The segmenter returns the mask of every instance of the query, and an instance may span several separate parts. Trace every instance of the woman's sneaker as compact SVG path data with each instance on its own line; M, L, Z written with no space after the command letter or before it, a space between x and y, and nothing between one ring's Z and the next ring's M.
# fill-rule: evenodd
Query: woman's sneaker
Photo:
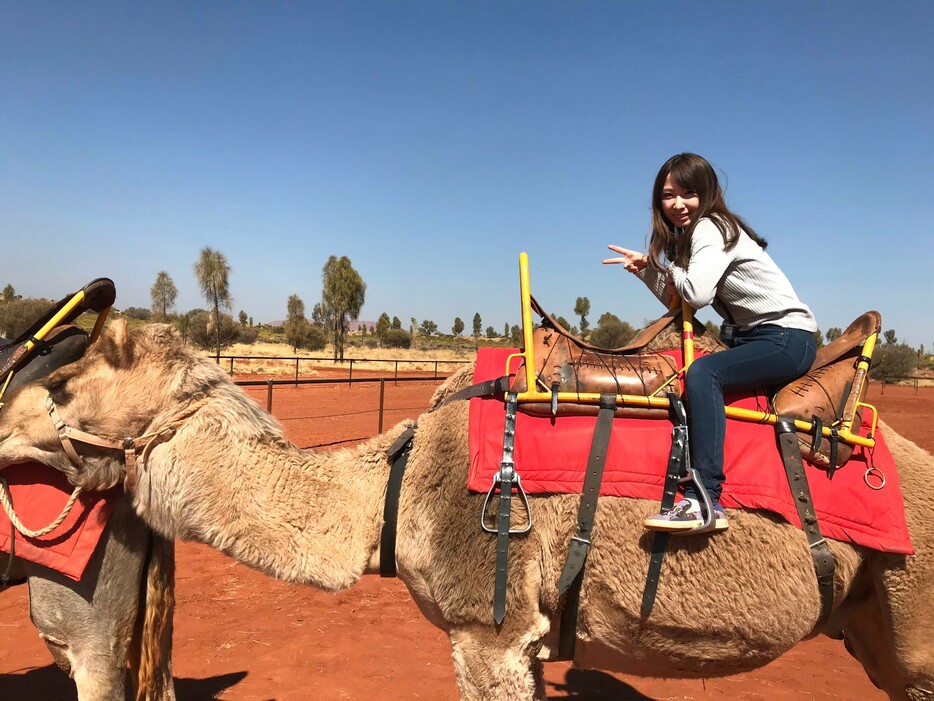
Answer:
M703 516L698 501L690 498L685 498L665 513L659 513L647 518L644 524L647 529L659 531L687 533L703 525ZM718 532L728 529L728 522L724 510L719 504L714 504L714 527L709 532Z

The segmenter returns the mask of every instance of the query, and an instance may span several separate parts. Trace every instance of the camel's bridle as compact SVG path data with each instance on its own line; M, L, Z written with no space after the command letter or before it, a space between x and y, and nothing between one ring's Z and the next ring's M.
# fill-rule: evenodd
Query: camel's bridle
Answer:
M47 399L47 411L57 431L64 450L74 466L80 469L84 467L83 459L75 447L73 441L116 451L122 451L124 455L124 488L128 491L133 491L136 487L139 470L144 468L150 454L155 447L169 440L175 436L179 427L185 423L208 400L204 399L194 403L181 412L160 429L135 438L113 438L98 436L69 426L60 416L51 394Z

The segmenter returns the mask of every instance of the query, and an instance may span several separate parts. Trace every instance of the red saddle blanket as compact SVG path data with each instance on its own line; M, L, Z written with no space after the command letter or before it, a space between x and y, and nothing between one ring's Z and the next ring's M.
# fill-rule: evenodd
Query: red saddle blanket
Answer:
M81 493L64 522L49 534L38 538L29 538L16 532L15 553L17 557L51 568L75 580L80 579L104 531L107 521L123 491L116 488L102 493ZM74 489L61 472L37 463L24 463L3 468L0 475L7 481L17 517L30 530L39 530L51 523L59 516ZM10 553L11 523L5 511L0 507L0 550Z
M873 451L857 448L849 461L829 480L825 471L806 463L807 475L820 525L825 537L870 547L881 551L909 554L913 552L905 518L903 500L895 463L878 429ZM528 494L580 493L596 419L582 416L536 417L521 413L517 415L514 460L523 487ZM763 509L776 513L795 526L800 526L772 426L731 419L727 421L724 468L726 479L720 501L727 508ZM600 495L642 498L660 502L671 443L671 423L665 419L616 419L611 436ZM502 396L470 399L469 424L470 465L467 488L477 492L487 493L502 461L505 406ZM504 375L508 355L517 351L508 349L482 348L478 352L474 379L475 383ZM886 475L885 487L872 490L862 479L870 462ZM731 401L731 405L755 409L767 406L763 396L744 396Z

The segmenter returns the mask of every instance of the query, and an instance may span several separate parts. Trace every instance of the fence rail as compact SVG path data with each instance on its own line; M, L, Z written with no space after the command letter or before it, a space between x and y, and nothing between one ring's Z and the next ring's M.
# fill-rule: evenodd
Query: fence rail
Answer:
M266 387L266 412L273 414L273 389L277 386L286 386L293 387L303 385L379 384L378 417L378 424L377 433L383 433L385 406L385 388L387 381L395 384L409 382L444 381L448 376L439 376L437 374L433 377L399 377L389 378L385 377L369 378L324 378L289 380L244 380L234 382L240 387Z
M461 365L474 362L473 360L449 359L428 360L424 359L388 359L366 358L348 358L338 362L329 357L268 356L230 355L215 356L219 365L221 361L229 361L229 375L235 375L235 361L259 362L268 361L284 361L294 364L293 373L294 383L300 383L300 363L326 363L330 366L348 364L348 379L353 379L354 364L376 364L393 366L393 379L399 379L399 364L405 364L432 365L431 379L445 379L439 372L442 366Z

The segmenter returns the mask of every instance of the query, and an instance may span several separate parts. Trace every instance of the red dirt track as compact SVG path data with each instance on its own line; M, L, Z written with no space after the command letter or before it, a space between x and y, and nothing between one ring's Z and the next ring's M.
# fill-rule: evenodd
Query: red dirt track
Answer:
M349 591L334 595L269 579L206 547L190 543L179 543L173 664L179 701L417 700L454 701L458 698L447 639L422 618L399 580L367 577ZM774 663L752 673L714 679L688 681L639 678L573 669L566 662L545 665L549 699L690 700L737 699L747 701L788 701L792 699L881 701L887 697L874 687L840 642L820 638L802 643ZM377 433L380 385L372 384L275 387L271 411L283 422L291 439L303 447L329 447L349 444ZM74 685L55 665L29 620L27 587L19 586L0 593L0 701L24 700L53 701L76 699ZM884 387L872 384L866 401L876 404L887 425L934 453L934 388ZM428 404L436 382L386 383L384 431L404 418L417 416ZM263 407L267 404L266 387L247 390Z

